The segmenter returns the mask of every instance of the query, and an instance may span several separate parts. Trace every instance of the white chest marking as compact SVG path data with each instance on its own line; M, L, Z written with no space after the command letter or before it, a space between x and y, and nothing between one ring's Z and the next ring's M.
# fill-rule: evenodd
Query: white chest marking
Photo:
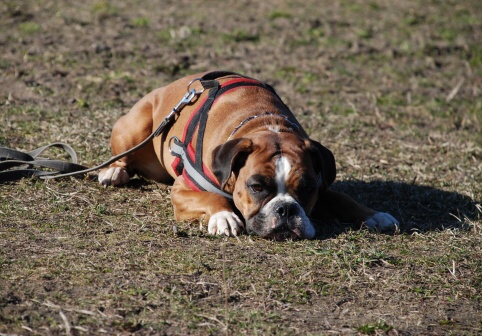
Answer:
M281 156L276 162L276 177L277 189L278 195L287 193L286 192L286 181L288 177L289 173L291 169L291 166L289 162L285 157Z
M273 132L278 133L280 132L280 130L279 126L270 125L268 128L269 130Z

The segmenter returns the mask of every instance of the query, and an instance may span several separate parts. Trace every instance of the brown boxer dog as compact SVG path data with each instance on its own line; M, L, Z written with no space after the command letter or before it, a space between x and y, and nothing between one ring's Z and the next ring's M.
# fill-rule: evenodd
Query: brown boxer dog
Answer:
M176 220L201 219L208 221L208 233L234 237L244 231L277 240L288 238L314 238L316 231L313 222L326 217L335 218L343 223L360 223L371 229L383 231L396 229L399 222L389 214L375 211L359 204L347 196L329 189L335 178L336 172L334 155L317 141L310 139L288 108L270 86L254 79L228 72L213 72L188 76L151 92L134 105L130 112L119 119L114 126L111 138L112 153L116 155L132 148L148 137L163 121L167 115L174 113L175 117L162 134L142 148L117 161L99 173L99 182L104 185L118 186L127 183L134 174L165 184L173 184L171 195ZM187 89L195 93L188 103L180 104ZM181 109L172 109L183 105Z

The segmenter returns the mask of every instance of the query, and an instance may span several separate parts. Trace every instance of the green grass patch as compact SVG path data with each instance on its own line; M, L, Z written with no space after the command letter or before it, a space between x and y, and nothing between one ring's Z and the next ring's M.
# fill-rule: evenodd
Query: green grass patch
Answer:
M227 33L223 33L222 36L223 40L229 42L251 42L255 43L260 41L260 35L256 33L252 33L242 29L236 29L232 31Z
M25 22L20 24L19 25L19 31L23 34L28 35L32 35L37 33L40 32L41 28L40 25L34 22Z
M288 19L293 17L293 16L290 12L284 11L276 10L269 13L268 12L267 18L271 20L282 18Z
M114 6L112 5L111 1L97 1L92 5L91 10L94 14L101 15L114 15L118 13L118 9Z
M363 334L370 335L374 335L379 333L380 332L386 334L390 332L390 330L394 330L392 329L394 328L388 325L383 321L380 321L375 324L367 324L360 326L356 328L357 331Z
M149 19L144 17L138 17L131 20L131 24L135 27L141 28L145 28L149 27L150 23Z

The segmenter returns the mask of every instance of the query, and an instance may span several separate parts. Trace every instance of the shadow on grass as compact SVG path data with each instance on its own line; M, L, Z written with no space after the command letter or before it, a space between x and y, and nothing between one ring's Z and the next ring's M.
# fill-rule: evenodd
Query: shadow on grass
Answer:
M441 190L433 187L393 181L376 181L366 182L353 180L336 182L331 186L333 190L345 193L360 203L378 211L387 212L393 215L402 224L400 229L402 233L435 231L453 228L465 230L469 229L468 221L476 221L481 219L482 213L476 209L477 200L458 193ZM351 229L345 225L331 223L318 225L317 239L324 239L335 236ZM151 191L153 186L162 189L168 189L168 185L158 184L139 178L133 178L123 187Z
M347 194L358 202L379 211L390 213L401 222L401 232L411 232L416 231L423 232L441 230L451 228L468 229L467 220L474 221L479 219L476 207L476 202L469 197L453 192L444 191L431 187L398 182L374 181L369 182L357 181L343 181L334 183L331 189ZM330 225L320 230L320 238L331 236L347 230L347 228L336 225Z

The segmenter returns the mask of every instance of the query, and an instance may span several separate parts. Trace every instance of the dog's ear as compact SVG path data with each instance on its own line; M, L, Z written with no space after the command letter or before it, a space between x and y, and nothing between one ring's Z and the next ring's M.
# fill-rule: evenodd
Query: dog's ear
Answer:
M313 140L307 140L307 144L310 149L312 153L312 159L314 167L315 172L321 176L322 180L322 184L321 186L323 190L327 190L334 181L336 177L336 170L335 159L333 153L328 149L322 145L318 142Z
M228 182L232 172L237 173L245 163L247 157L253 150L253 144L250 139L242 138L231 140L215 148L212 159L212 170L219 182L222 188L224 188Z

